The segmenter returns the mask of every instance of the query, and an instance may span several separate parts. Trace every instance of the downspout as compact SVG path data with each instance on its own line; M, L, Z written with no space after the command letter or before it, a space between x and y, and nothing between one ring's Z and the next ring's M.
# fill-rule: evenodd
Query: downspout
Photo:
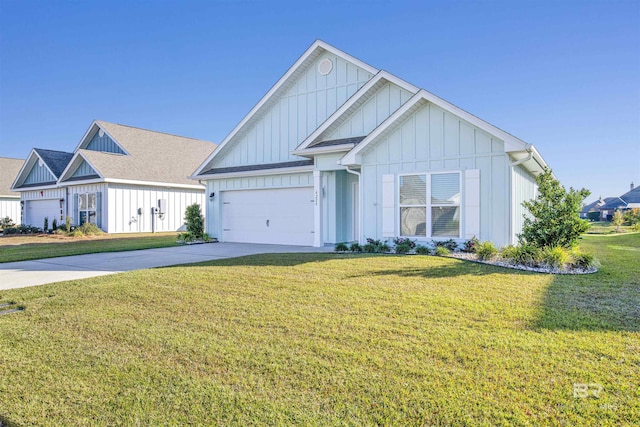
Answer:
M358 234L357 239L358 237L358 243L362 243L361 237L363 234L363 197L362 184L361 173L351 169L349 166L346 166L346 171L357 176L358 178Z

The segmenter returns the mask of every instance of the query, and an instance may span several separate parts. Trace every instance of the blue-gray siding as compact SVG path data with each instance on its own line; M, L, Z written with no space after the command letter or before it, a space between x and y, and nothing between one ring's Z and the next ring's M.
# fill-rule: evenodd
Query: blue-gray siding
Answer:
M49 171L44 164L40 165L38 161L33 166L23 184L29 184L44 183L53 182L57 180Z
M86 147L87 150L115 153L118 154L125 154L121 147L105 134L101 138L97 132L92 139Z
M87 162L83 160L79 167L76 170L72 175L71 177L81 177L85 176L96 175L97 173Z

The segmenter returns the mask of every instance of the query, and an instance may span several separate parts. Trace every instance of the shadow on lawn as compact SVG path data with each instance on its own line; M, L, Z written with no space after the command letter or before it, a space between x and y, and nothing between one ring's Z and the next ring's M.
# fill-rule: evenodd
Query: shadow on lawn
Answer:
M640 331L640 250L637 237L619 237L589 242L588 247L601 261L602 265L598 273L578 276L556 276L546 291L541 303L539 316L531 325L535 329L612 331L623 331L636 332Z
M294 266L305 264L312 262L320 262L338 259L343 259L373 257L382 255L368 254L339 254L331 252L320 252L316 253L311 252L307 253L270 253L249 255L238 257L193 263L168 266L158 268L186 267L217 266L281 266L285 267Z
M578 277L574 276L556 276L546 291L541 303L539 316L531 326L536 329L612 331L640 331L640 282L614 282L607 280L606 274L597 273Z
M10 421L2 415L0 415L0 427L18 427L18 424L14 423Z
M506 272L518 275L524 275L531 274L517 270L508 270L500 267L496 267L465 261L460 261L455 263L432 266L383 270L367 272L366 276L395 276L406 277L439 278L469 276L489 276L495 274L500 274ZM353 277L363 277L366 275L350 276Z

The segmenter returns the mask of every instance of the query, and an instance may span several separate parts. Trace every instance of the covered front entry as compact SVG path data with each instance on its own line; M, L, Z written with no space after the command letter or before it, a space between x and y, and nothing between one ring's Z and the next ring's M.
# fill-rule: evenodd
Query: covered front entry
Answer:
M48 217L49 226L51 229L54 218L60 221L59 217L60 215L60 203L59 199L47 199L45 200L29 200L25 202L24 224L33 226L43 228L44 224L44 218Z
M314 242L314 198L313 187L300 187L296 188L249 190L227 191L222 191L222 241L233 242L298 245L312 246Z

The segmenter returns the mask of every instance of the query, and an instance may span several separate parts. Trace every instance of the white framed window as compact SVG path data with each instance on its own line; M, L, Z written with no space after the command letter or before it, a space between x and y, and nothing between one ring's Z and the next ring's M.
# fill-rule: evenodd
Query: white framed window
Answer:
M78 195L78 213L79 225L89 222L93 224L97 224L97 193L82 193Z
M462 201L461 192L461 182L462 176L461 172L438 172L438 173L404 174L399 176L399 203L400 235L404 237L455 238L461 238L461 205Z

